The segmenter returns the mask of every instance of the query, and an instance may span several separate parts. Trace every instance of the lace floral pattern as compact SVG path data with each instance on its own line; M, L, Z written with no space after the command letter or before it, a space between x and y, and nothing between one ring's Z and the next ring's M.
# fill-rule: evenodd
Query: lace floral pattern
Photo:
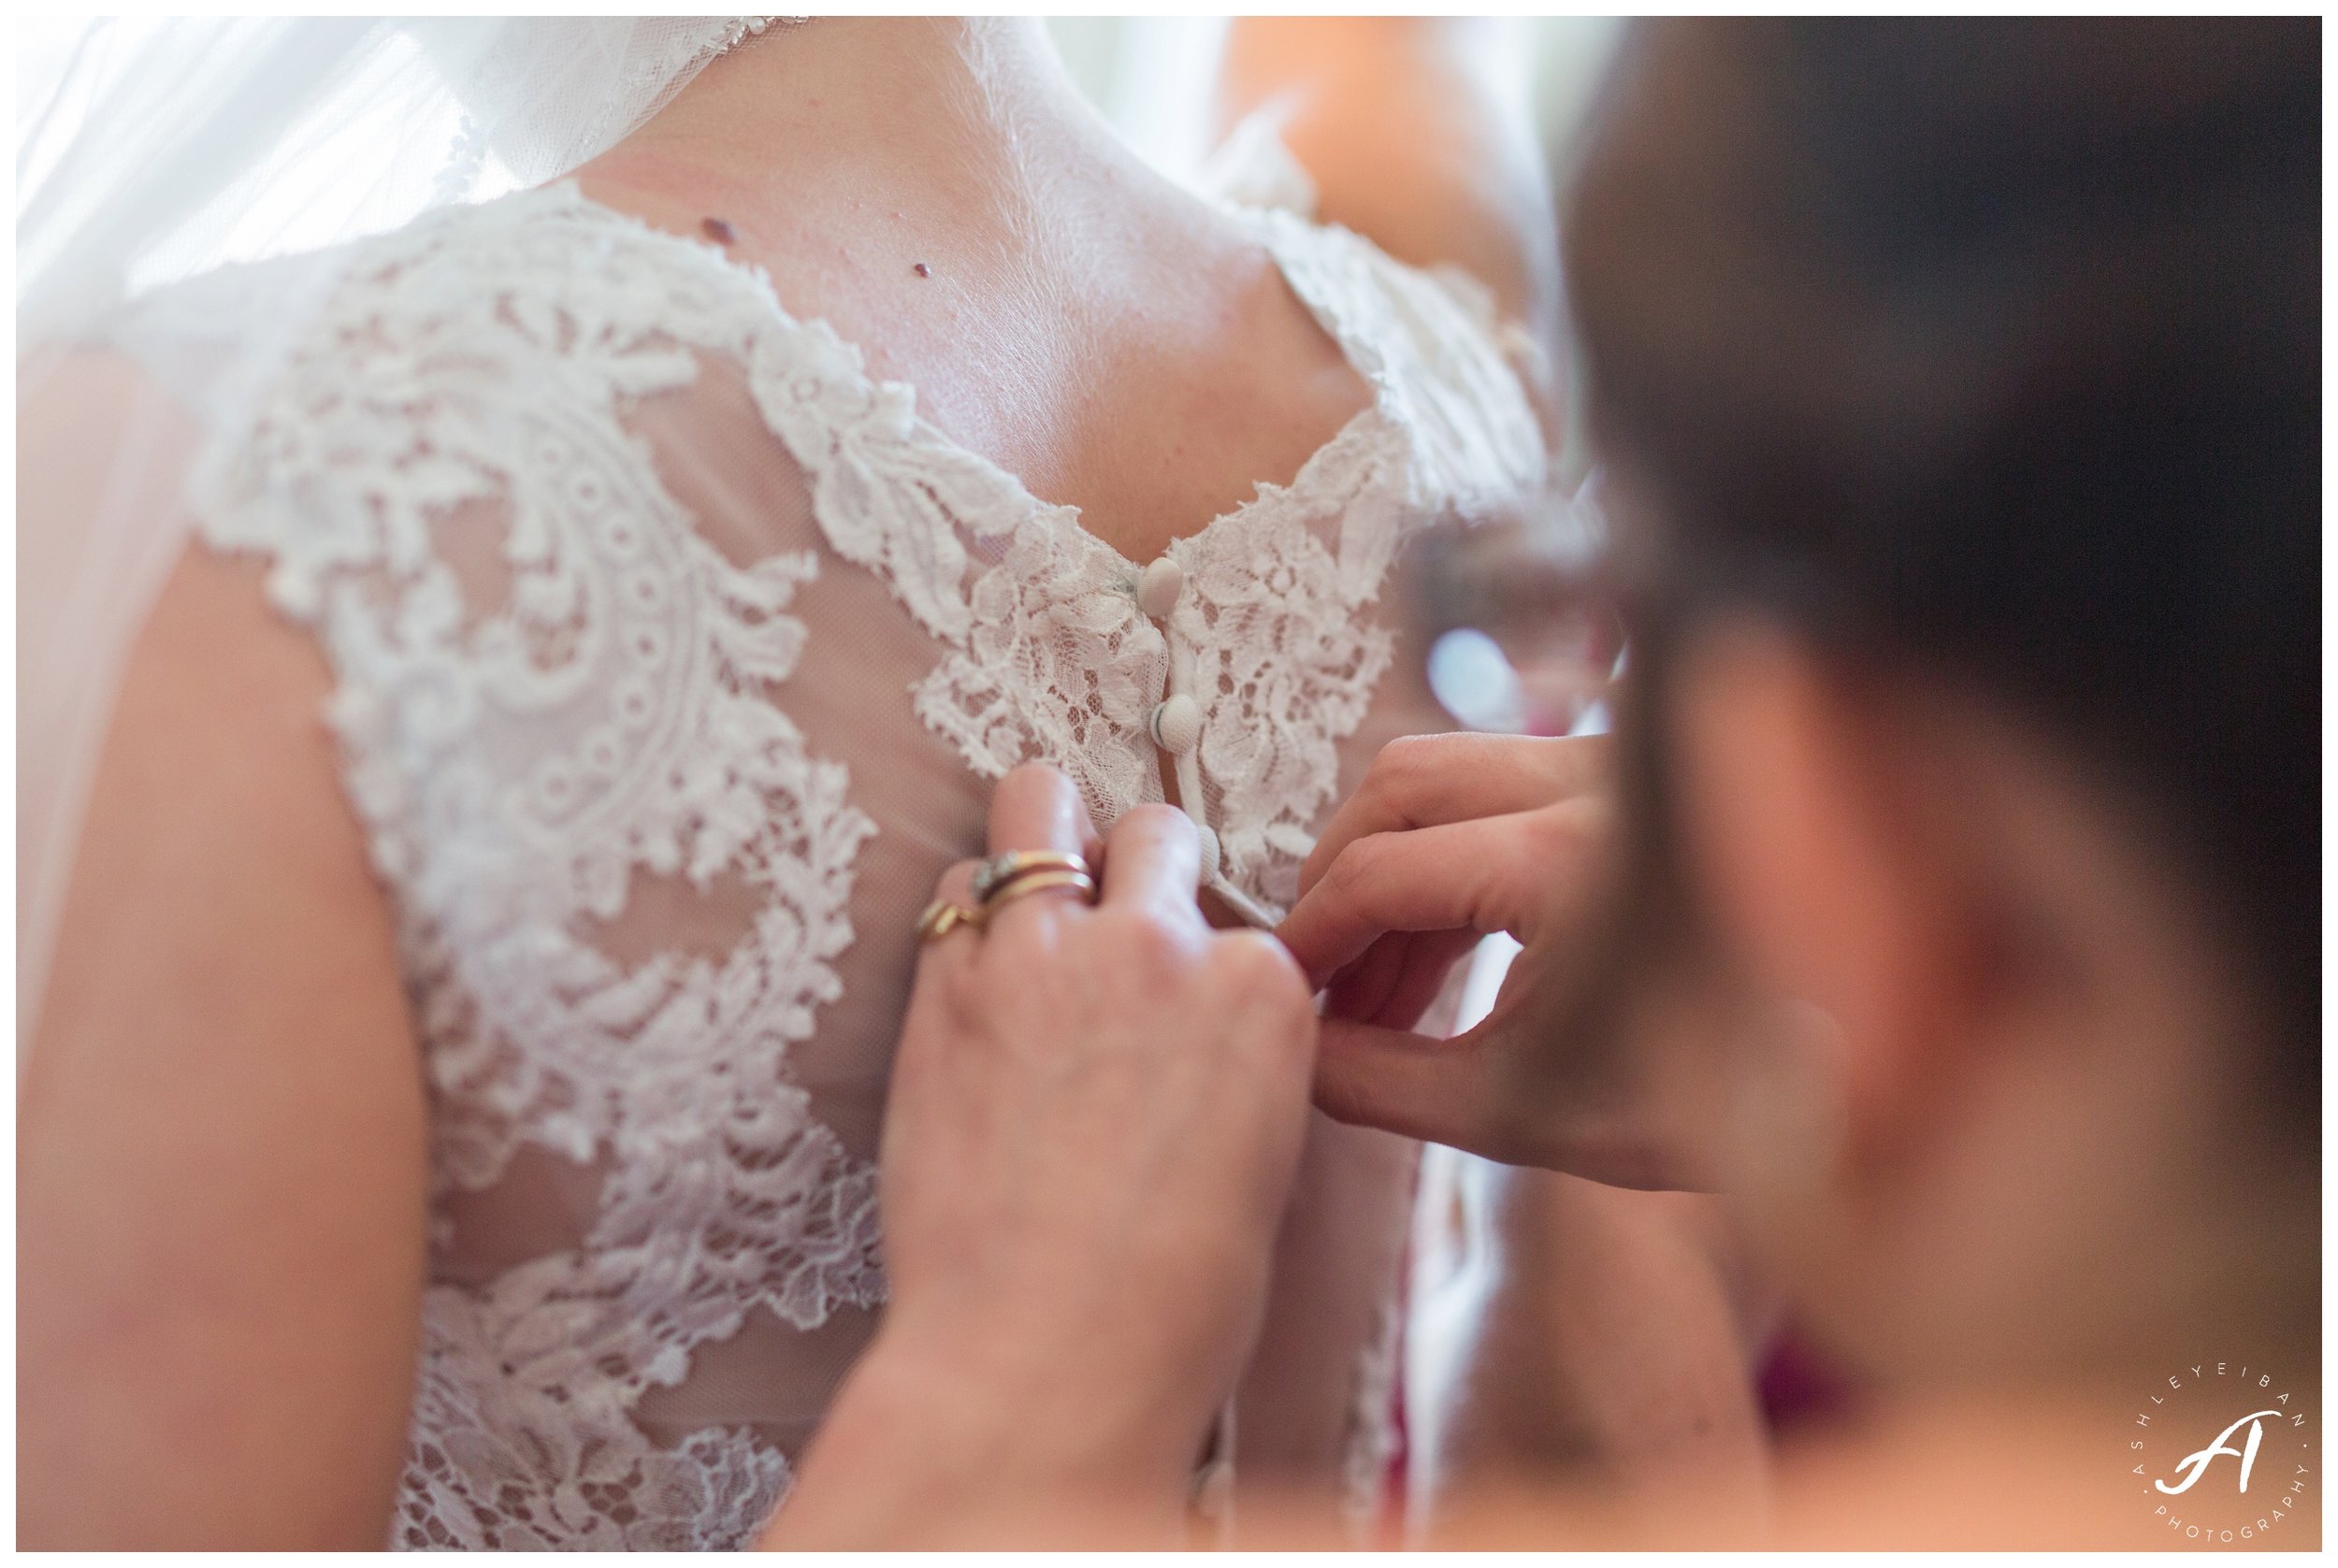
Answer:
M273 599L321 632L341 678L330 712L380 871L399 895L407 965L433 1094L434 1180L441 1192L491 1186L524 1142L608 1168L586 1244L508 1272L483 1289L434 1285L398 1541L409 1546L735 1546L779 1495L786 1467L743 1432L700 1431L678 1452L655 1451L628 1416L644 1388L680 1380L695 1345L730 1334L758 1304L803 1328L882 1298L873 1173L814 1118L785 1061L839 987L831 962L854 939L845 913L857 851L873 827L849 802L844 770L812 754L768 692L790 677L804 638L789 602L818 565L806 554L735 567L700 539L618 416L621 405L694 377L693 347L734 352L767 323L752 291L712 264L692 272L640 247L611 249L588 290L541 286L574 273L556 196L454 214L385 242L356 268L234 456L196 495L206 538L217 547L267 552ZM721 958L670 953L622 963L591 940L643 874L706 888L721 876L756 888L758 911L745 937ZM456 568L445 532L470 507L501 519L495 603Z
M993 466L948 443L825 325L791 320L762 279L704 247L649 230L558 185L451 212L353 251L304 346L197 477L190 498L211 546L266 554L273 602L316 632L332 659L348 790L399 911L403 962L432 1097L433 1185L440 1206L497 1183L527 1146L596 1170L599 1187L581 1242L477 1280L434 1277L395 1544L409 1546L717 1546L750 1541L788 1485L785 1459L752 1431L714 1424L663 1447L643 1433L636 1406L758 1308L801 1330L883 1300L873 1169L820 1121L789 1060L839 995L857 863L875 826L787 713L787 689L806 642L796 599L838 566L808 549L737 565L703 539L625 416L640 400L691 384L710 356L742 367L757 410L804 473L822 540L844 564L876 573L941 655L905 703L982 775L1039 756L1075 771L1102 822L1162 792L1145 720L1176 658L1190 660L1205 717L1200 752L1230 878L1263 899L1281 898L1392 645L1368 611L1403 533L1468 483L1520 491L1540 481L1541 442L1525 410L1449 295L1392 289L1393 270L1351 237L1258 215L1290 278L1373 381L1376 400L1302 474L1172 548L1191 583L1164 632L1135 607L1136 568ZM746 890L753 913L727 951L630 953L605 939L644 884ZM151 364L215 329L216 287L159 295L123 335Z
M1253 499L1168 548L1189 583L1164 637L1134 602L1140 568L1081 526L1076 509L1047 504L917 420L909 388L870 381L859 354L815 324L822 373L758 366L765 416L816 478L820 525L838 554L880 574L916 621L950 650L916 693L916 713L988 778L1032 758L1057 764L1079 782L1095 820L1106 826L1132 806L1164 798L1146 721L1167 690L1173 659L1191 660L1208 823L1220 835L1224 878L1268 913L1280 913L1312 840L1306 828L1336 789L1336 741L1355 731L1391 655L1391 635L1365 616L1406 535L1440 510L1515 499L1543 483L1544 449L1531 412L1462 298L1434 281L1397 267L1352 235L1263 209L1249 216L1297 292L1371 381L1375 398L1286 487L1262 482Z
M1236 542L1203 536L1171 552L1187 569L1190 589L1176 611L1172 630L1197 665L1192 686L1205 715L1199 751L1203 775L1220 795L1215 818L1227 873L1272 909L1294 897L1296 869L1313 844L1308 826L1336 790L1336 741L1354 731L1392 655L1392 635L1360 611L1378 589L1378 574L1363 591L1348 591L1334 555L1312 529L1338 521L1349 505L1364 508L1386 442L1375 439L1355 461L1333 449L1324 474L1306 473L1292 490L1263 496L1259 515Z

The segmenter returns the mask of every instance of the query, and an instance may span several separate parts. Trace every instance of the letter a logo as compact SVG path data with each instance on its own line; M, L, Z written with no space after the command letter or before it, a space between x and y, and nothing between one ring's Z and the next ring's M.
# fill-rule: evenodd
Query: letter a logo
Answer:
M2253 1465L2261 1442L2261 1427L2258 1424L2264 1417L2278 1417L2276 1410L2263 1410L2237 1419L2216 1436L2211 1445L2186 1457L2177 1466L2177 1474L2184 1476L2179 1485L2170 1486L2166 1480L2155 1480L2154 1487L2166 1495L2180 1495L2195 1486L2216 1457L2232 1457L2240 1460L2239 1491L2245 1493ZM2229 1440L2244 1423L2250 1428L2244 1450L2229 1446Z

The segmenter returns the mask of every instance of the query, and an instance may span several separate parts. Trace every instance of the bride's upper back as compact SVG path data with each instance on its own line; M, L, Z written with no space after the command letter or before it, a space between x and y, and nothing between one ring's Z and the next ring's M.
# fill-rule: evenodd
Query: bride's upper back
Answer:
M1284 483L1370 398L1370 389L1290 287L1253 231L1150 171L1075 96L1035 26L952 21L868 23L834 20L756 40L708 67L663 114L578 178L595 198L768 270L794 316L825 322L865 352L873 375L916 387L919 413L955 442L1018 476L1035 496L1079 508L1083 526L1140 562L1250 497L1257 482Z

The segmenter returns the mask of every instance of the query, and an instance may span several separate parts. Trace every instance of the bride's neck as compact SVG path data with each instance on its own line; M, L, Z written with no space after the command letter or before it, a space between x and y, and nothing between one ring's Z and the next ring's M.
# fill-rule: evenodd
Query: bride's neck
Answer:
M957 201L1018 207L1036 200L1070 152L1121 161L1126 155L1070 84L1040 23L1022 18L823 18L798 26L777 26L709 64L661 112L593 165L601 180L662 187L679 172L748 198L782 196L809 181L838 174L880 177L880 188L918 185L947 193Z

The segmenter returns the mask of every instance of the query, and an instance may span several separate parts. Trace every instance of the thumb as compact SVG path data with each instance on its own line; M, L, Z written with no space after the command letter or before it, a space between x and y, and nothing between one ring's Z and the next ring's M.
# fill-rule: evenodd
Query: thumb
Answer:
M1494 1061L1481 1029L1447 1040L1331 1017L1321 1020L1316 1068L1316 1104L1335 1120L1375 1128L1500 1159L1508 1142L1508 1120L1492 1087Z
M1585 1115L1585 1106L1555 1116L1523 1098L1510 1057L1519 1038L1498 1005L1494 1014L1468 1033L1444 1040L1325 1016L1321 1023L1315 1081L1315 1103L1333 1119L1450 1146L1503 1164L1548 1169L1620 1187L1648 1190L1718 1190L1720 1172L1715 1137L1690 1107L1673 1106L1669 1115L1646 1108Z

